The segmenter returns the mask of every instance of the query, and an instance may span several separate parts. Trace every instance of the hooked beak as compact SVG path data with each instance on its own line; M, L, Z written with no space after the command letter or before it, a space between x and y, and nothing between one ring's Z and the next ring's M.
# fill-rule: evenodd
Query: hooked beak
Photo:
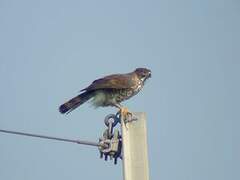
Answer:
M152 74L150 70L148 77L151 78L152 76Z

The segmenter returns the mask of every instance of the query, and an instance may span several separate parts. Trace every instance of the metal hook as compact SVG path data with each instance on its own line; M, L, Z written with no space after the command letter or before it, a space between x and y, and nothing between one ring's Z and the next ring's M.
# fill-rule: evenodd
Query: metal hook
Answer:
M121 158L121 136L118 129L115 129L113 128L120 122L119 114L110 114L105 117L104 122L107 127L107 128L104 132L102 138L99 139L99 143L104 145L104 148L103 146L99 147L100 154L100 158L105 158L103 159L107 160L109 155L110 159L110 160L114 159L114 164L118 163L117 162L117 158ZM113 130L114 129L114 132Z

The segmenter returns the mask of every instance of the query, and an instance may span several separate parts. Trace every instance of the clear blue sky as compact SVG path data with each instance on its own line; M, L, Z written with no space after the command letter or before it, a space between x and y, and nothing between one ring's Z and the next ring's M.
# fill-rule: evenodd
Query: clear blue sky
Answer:
M240 179L239 173L240 159L239 155L240 147L239 143L240 71L240 3L236 0L222 0L182 1L172 0L144 1L140 0L130 1L95 0L83 1L64 1L0 0L0 75L1 89L0 128L77 139L97 140L104 128L103 119L108 113L116 112L114 108L100 108L95 110L87 104L78 109L68 116L61 115L58 111L58 106L66 100L77 94L79 90L85 87L96 78L113 73L122 73L131 71L138 67L147 67L151 69L153 77L146 85L142 92L124 104L134 111L146 111L148 119L148 131L150 174L151 180L231 180ZM78 145L16 136L12 135L0 134L0 180L37 180L118 179L122 179L122 168L120 163L115 167L112 162L106 162L100 159L97 149Z

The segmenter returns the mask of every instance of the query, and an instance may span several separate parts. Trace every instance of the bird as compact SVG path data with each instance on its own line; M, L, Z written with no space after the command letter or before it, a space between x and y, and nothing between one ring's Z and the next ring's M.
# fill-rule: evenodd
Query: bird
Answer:
M146 68L136 68L133 72L122 74L114 74L103 77L93 81L89 86L81 90L79 95L76 96L66 102L59 107L59 112L63 114L67 114L79 107L81 105L90 100L94 107L105 107L110 106L118 108L121 115L125 117L133 114L126 107L122 106L121 102L127 100L140 92L142 89L145 83L151 76L151 70Z

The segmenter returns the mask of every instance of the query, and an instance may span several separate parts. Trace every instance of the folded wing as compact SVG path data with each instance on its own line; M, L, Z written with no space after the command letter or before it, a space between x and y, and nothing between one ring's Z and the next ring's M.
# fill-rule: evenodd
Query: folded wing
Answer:
M135 85L133 79L132 81L132 76L129 74L117 74L113 75L107 76L106 77L98 79L92 82L92 84L86 88L80 91L89 91L101 89L127 89L135 87L133 86Z

